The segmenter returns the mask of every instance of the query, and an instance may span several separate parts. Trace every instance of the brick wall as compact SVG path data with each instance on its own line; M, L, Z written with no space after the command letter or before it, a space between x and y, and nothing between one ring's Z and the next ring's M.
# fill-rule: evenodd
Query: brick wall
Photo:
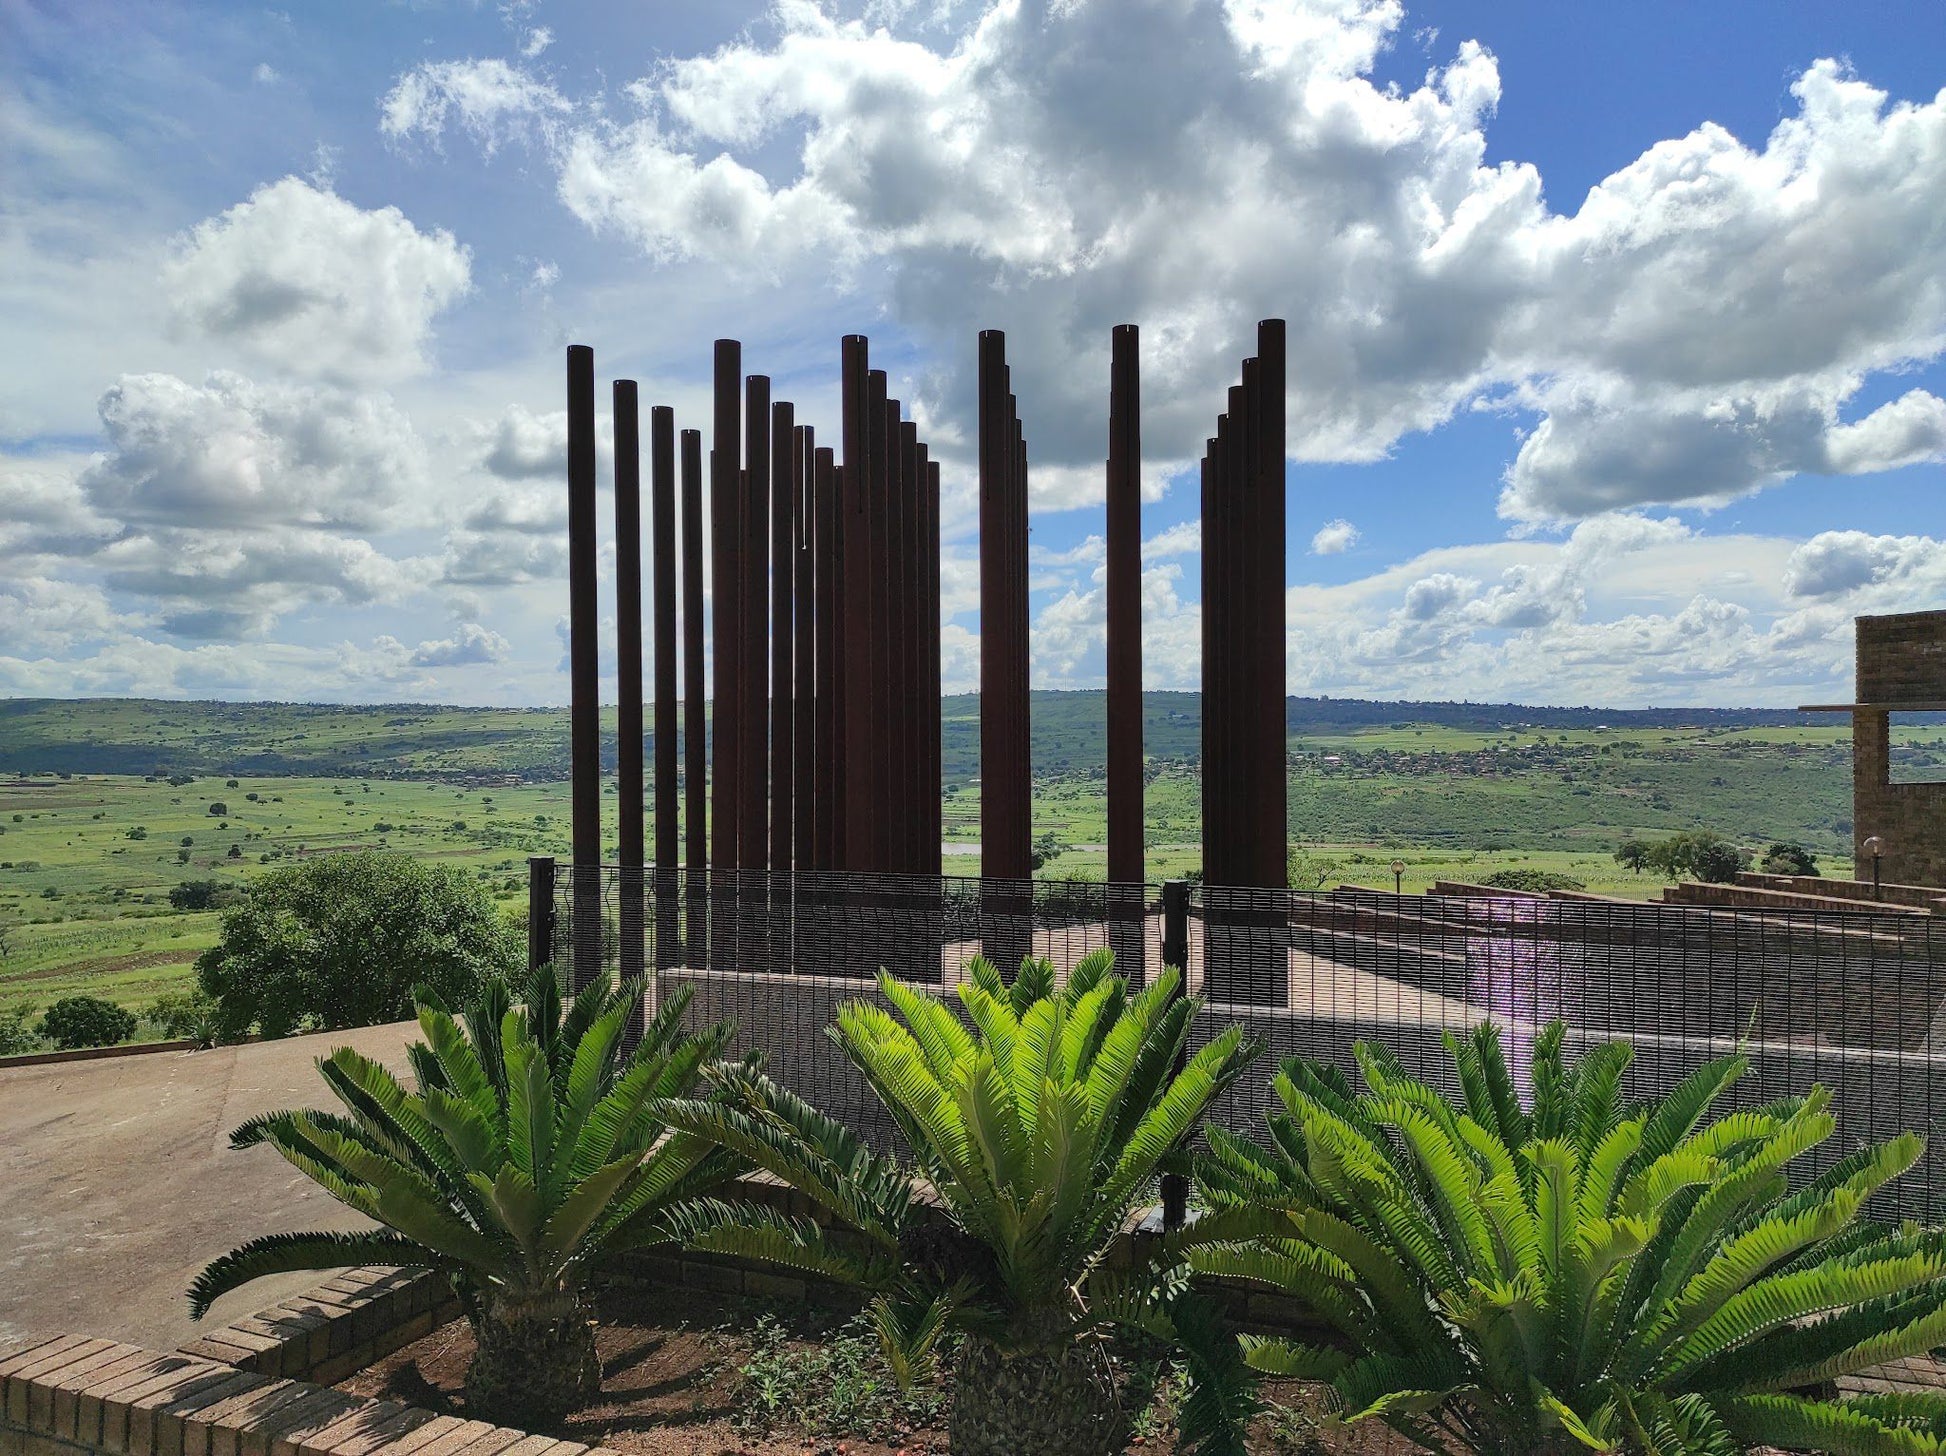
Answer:
M1883 879L1930 886L1946 886L1946 784L1892 784L1890 779L1888 706L1946 700L1946 610L1883 616L1862 616L1856 622L1856 698L1859 703L1878 705L1876 710L1854 712L1854 845L1856 877L1870 881L1874 862L1863 846L1868 838L1878 836L1884 845L1878 869Z

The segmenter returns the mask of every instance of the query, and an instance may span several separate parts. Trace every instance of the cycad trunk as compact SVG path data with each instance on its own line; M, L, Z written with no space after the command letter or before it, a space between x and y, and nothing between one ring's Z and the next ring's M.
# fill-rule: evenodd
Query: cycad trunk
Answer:
M601 1375L589 1310L574 1296L562 1295L538 1299L486 1299L473 1321L477 1350L466 1375L465 1390L470 1414L479 1419L530 1429L555 1423L590 1402L599 1392Z
M1112 1456L1123 1449L1128 1433L1112 1370L1098 1343L1075 1344L1056 1356L1041 1352L1007 1354L989 1341L969 1336L956 1365L954 1402L949 1423L950 1450L957 1456Z

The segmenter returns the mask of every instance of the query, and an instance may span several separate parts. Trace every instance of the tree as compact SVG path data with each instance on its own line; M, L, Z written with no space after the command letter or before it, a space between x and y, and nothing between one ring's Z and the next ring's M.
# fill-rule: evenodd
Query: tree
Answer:
M1735 846L1721 840L1714 840L1698 847L1694 856L1694 869L1698 879L1707 883L1726 884L1734 883L1737 875L1744 867L1744 856Z
M1290 889L1307 892L1314 892L1322 889L1326 882L1343 873L1343 864L1339 859L1313 854L1300 845L1292 844L1287 851L1287 884Z
M1250 1340L1247 1358L1260 1371L1329 1382L1342 1420L1379 1419L1435 1452L1554 1456L1590 1449L1641 1456L1714 1456L1759 1447L1838 1453L1933 1453L1946 1422L1946 1396L1858 1396L1828 1402L1806 1395L1848 1374L1924 1351L1946 1340L1946 1231L1908 1227L1889 1232L1858 1221L1868 1197L1919 1159L1924 1143L1913 1133L1851 1152L1794 1188L1787 1169L1836 1130L1822 1087L1706 1122L1712 1103L1747 1070L1742 1056L1707 1063L1665 1097L1630 1105L1621 1090L1633 1053L1625 1043L1603 1044L1567 1066L1558 1022L1533 1043L1531 1113L1518 1100L1494 1026L1446 1040L1464 1100L1454 1105L1374 1042L1357 1045L1363 1092L1327 1063L1289 1059L1276 1079L1269 1149L1212 1128L1198 1181L1211 1208L1206 1231L1241 1236L1191 1251L1196 1268L1268 1285L1306 1305L1345 1345Z
M1639 876L1649 862L1650 846L1637 837L1629 836L1613 852L1613 859Z
M168 900L173 909L190 912L227 908L238 903L243 897L243 891L236 886L214 878L182 882L168 891Z
M1814 857L1803 845L1792 842L1774 842L1768 848L1762 861L1762 868L1765 873L1777 875L1815 877L1820 876Z
M1100 1340L1106 1326L1121 1322L1179 1346L1195 1379L1182 1411L1183 1436L1208 1451L1241 1452L1237 1432L1251 1405L1236 1348L1162 1261L1125 1271L1107 1298L1088 1284L1138 1199L1147 1197L1155 1174L1260 1049L1232 1025L1178 1065L1199 1003L1179 995L1180 972L1167 967L1149 988L1130 994L1105 949L1084 958L1059 990L1050 963L1027 959L1010 987L983 957L972 960L959 995L973 1030L935 997L881 973L879 988L897 1015L865 1001L843 1005L831 1033L896 1121L915 1160L910 1170L875 1152L807 1104L752 1071L733 1077L734 1103L674 1103L666 1114L672 1127L716 1141L797 1189L841 1226L842 1233L753 1204L712 1202L682 1212L685 1237L695 1248L758 1259L859 1286L873 1295L872 1319L900 1382L931 1361L937 1337L950 1326L962 1332L949 1434L954 1456L1101 1456L1124 1449L1125 1419ZM927 1210L914 1196L922 1178L938 1206Z
M197 960L198 985L219 1005L225 1039L236 1039L254 1027L271 1037L399 1020L412 1014L412 988L422 984L443 1001L461 1002L474 994L484 979L517 973L525 951L484 891L457 867L426 864L397 853L361 852L320 857L262 875L247 888L243 902L224 914L220 942Z
M225 817L228 813L227 805L222 800L209 803L207 812L210 817Z
M82 995L62 998L49 1006L42 1018L40 1034L53 1042L60 1051L115 1045L127 1040L136 1031L137 1019L132 1013L114 1003L93 996Z
M697 1199L740 1170L739 1160L697 1137L670 1135L657 1114L661 1099L688 1095L730 1034L723 1023L694 1036L681 1031L687 988L663 1004L634 1051L622 1051L623 1029L639 1003L640 981L615 990L597 981L564 1007L553 970L545 965L529 975L517 1006L500 979L487 980L462 1021L427 993L416 1007L425 1040L407 1048L417 1088L410 1092L380 1064L342 1047L319 1063L320 1072L350 1116L302 1110L271 1113L246 1122L231 1134L234 1149L267 1143L336 1198L384 1227L379 1230L272 1234L243 1245L206 1266L187 1292L193 1317L200 1319L219 1296L265 1275L375 1263L430 1269L452 1280L478 1348L465 1378L470 1415L519 1426L553 1423L597 1394L601 1372L583 1292L591 1267L605 1251L669 1242L668 1209L677 1200Z

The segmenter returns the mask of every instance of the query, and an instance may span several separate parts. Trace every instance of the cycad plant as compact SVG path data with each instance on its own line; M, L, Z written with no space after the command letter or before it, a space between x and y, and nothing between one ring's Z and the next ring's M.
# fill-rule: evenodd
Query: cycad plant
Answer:
M476 1336L477 1350L465 1380L470 1409L485 1418L519 1424L556 1420L597 1393L600 1375L584 1289L592 1263L606 1251L667 1241L664 1216L672 1204L702 1196L740 1169L736 1155L695 1137L671 1135L655 1113L659 1099L689 1095L730 1034L723 1024L694 1035L681 1031L686 991L667 1000L633 1050L623 1051L624 1029L641 987L593 984L565 1005L550 967L534 971L516 1004L504 982L492 981L459 1020L427 994L416 999L423 1040L407 1048L417 1087L409 1092L382 1064L339 1047L317 1065L346 1113L291 1109L251 1119L232 1133L233 1148L267 1143L333 1196L383 1226L365 1232L276 1234L258 1238L209 1264L188 1292L197 1319L221 1294L268 1274L366 1264L424 1267L449 1275Z
M961 1332L949 1436L955 1456L1100 1456L1122 1449L1126 1423L1102 1338L1111 1324L1133 1325L1182 1347L1198 1380L1183 1417L1185 1435L1215 1451L1234 1439L1248 1400L1248 1378L1233 1343L1160 1262L1090 1284L1133 1208L1148 1196L1157 1172L1256 1052L1234 1026L1178 1064L1197 1009L1172 969L1131 995L1105 950L1085 958L1060 988L1049 963L1029 959L1010 986L987 960L975 958L959 993L970 1027L936 997L881 974L880 986L897 1015L860 1001L842 1007L830 1032L895 1120L913 1154L910 1168L877 1153L802 1101L753 1073L735 1075L736 1105L692 1101L667 1113L671 1125L714 1140L802 1191L841 1228L833 1229L748 1204L706 1202L687 1211L683 1225L693 1246L774 1262L871 1290L873 1319L894 1369L904 1381L930 1360L943 1330Z
M1284 1062L1267 1149L1214 1129L1198 1181L1212 1209L1202 1232L1248 1238L1192 1251L1196 1268L1265 1283L1303 1302L1342 1337L1347 1348L1273 1340L1247 1342L1246 1359L1261 1371L1329 1381L1345 1419L1378 1418L1434 1451L1539 1456L1585 1450L1726 1455L1754 1446L1836 1453L1922 1453L1946 1450L1946 1401L1901 1395L1819 1399L1837 1378L1946 1341L1946 1236L1935 1230L1878 1228L1859 1220L1866 1198L1921 1156L1922 1140L1910 1134L1853 1152L1793 1191L1788 1166L1834 1133L1824 1089L1708 1120L1711 1103L1746 1070L1742 1056L1710 1062L1661 1099L1629 1105L1621 1092L1631 1048L1605 1043L1566 1066L1558 1023L1534 1042L1531 1112L1518 1102L1495 1028L1447 1041L1464 1099L1454 1106L1371 1042L1358 1046L1363 1092L1324 1063Z

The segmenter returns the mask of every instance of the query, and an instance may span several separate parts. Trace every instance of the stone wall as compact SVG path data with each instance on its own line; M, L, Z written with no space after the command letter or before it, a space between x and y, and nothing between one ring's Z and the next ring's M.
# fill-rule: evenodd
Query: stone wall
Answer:
M1882 878L1907 884L1946 885L1946 784L1894 784L1890 782L1889 711L1902 705L1946 701L1946 610L1857 618L1857 702L1867 706L1854 713L1854 833L1855 875L1866 882L1873 878L1873 859L1863 848L1868 837L1879 836L1884 847L1878 868Z

